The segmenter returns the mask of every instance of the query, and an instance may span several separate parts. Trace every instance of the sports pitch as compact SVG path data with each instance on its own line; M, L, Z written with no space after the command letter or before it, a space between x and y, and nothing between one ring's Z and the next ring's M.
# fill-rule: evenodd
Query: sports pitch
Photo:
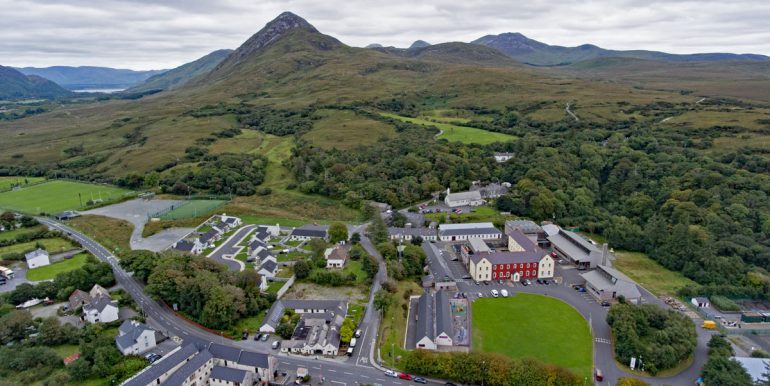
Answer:
M508 298L482 298L472 302L472 345L474 351L501 353L512 358L523 358L530 357L545 363L558 365L569 369L581 376L590 376L592 371L592 338L587 322L574 308L555 298L538 295L520 293Z
M77 182L62 180L52 180L47 182L11 191L0 193L0 208L7 210L13 210L30 214L48 213L53 214L68 210L82 210L89 209L85 204L90 200L100 200L104 202L113 202L119 200L127 195L131 194L131 191L112 186Z
M225 204L228 201L220 200L190 200L159 216L163 220L176 220L192 218L206 214Z

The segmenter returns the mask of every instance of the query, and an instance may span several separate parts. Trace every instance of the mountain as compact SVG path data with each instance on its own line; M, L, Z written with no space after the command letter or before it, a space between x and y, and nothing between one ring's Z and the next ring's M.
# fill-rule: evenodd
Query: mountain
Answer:
M575 47L568 47L549 45L529 38L519 33L504 33L497 35L487 35L472 42L473 43L497 49L518 61L533 65L546 66L563 65L586 60L609 57L618 57L675 62L745 60L762 61L770 60L768 56L752 54L712 53L688 54L672 54L654 51L636 50L625 51L604 49L594 45L586 44Z
M0 66L0 99L11 99L44 98L55 98L65 96L70 96L70 92L53 82L44 78L34 75L26 75L10 67Z
M52 67L39 68L31 67L17 68L17 70L27 75L36 75L50 80L69 90L86 89L121 89L130 87L139 84L152 76L165 72L164 70L137 71L125 69L118 69L103 67L82 66L78 67L62 66L54 66Z
M373 43L363 47L366 48L381 48L384 46L378 43Z
M418 40L414 42L413 42L409 48L411 49L418 48L422 48L430 46L431 44L423 40Z
M154 90L169 90L180 86L197 76L204 74L210 71L226 58L234 50L226 49L222 49L210 53L192 62L187 63L163 73L152 76L140 84L125 90L126 93L133 93L144 92Z

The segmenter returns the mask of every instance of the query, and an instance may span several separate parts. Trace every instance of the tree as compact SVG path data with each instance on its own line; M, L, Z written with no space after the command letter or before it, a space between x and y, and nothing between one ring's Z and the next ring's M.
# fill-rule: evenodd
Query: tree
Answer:
M650 384L641 380L630 377L621 377L616 385L617 386L649 386Z
M378 244L382 243L388 240L388 233L387 228L383 220L377 211L373 216L371 223L367 229L369 236L373 243Z
M154 171L151 172L145 175L144 179L143 184L145 188L153 188L157 187L160 181L160 176L158 172Z
M374 297L373 304L376 310L383 310L389 306L391 299L389 294L385 290L381 289L376 292Z
M416 246L421 246L424 240L423 239L421 236L416 236L411 239L411 243Z
M345 325L343 325L340 330L340 340L345 343L349 342L352 338L354 333L353 329L349 326Z
M361 236L358 232L354 232L351 236L350 239L351 243L356 244L358 244L361 240Z
M294 272L297 278L299 279L303 279L307 277L309 277L308 276L310 272L310 267L306 260L302 260L295 263L294 267Z
M348 239L348 233L347 226L343 223L339 222L335 222L330 225L328 232L329 237L331 243L335 243L335 244Z
M93 373L101 377L106 377L110 375L113 367L121 358L121 354L113 345L96 348L94 356L92 369Z
M27 328L33 325L32 314L26 310L14 310L0 318L0 340L3 344L23 339L26 336Z
M710 357L704 366L702 372L705 385L735 386L753 386L754 383L751 377L740 363L728 357L717 356L715 357Z
M92 373L90 363L86 360L81 358L71 363L67 366L67 370L72 379L77 380L84 380L90 378Z
M129 272L133 272L135 278L143 282L146 282L149 276L159 261L157 254L147 250L133 250L123 253L120 259L120 265Z
M292 323L280 323L276 329L276 333L284 339L289 339L292 337L295 327Z

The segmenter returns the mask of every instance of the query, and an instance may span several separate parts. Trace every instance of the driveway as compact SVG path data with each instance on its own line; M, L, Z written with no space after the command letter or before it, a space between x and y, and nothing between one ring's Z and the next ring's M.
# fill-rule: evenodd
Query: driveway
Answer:
M245 248L239 245L242 241L256 229L258 225L246 225L235 232L224 242L207 256L208 257L228 266L229 270L237 272L242 270L246 267L241 261L235 260L232 258Z
M151 215L180 205L185 202L180 200L155 200L135 199L116 204L103 207L83 212L83 214L88 214L99 215L124 220L130 222L134 227L130 242L130 247L135 250L142 249L158 252L167 248L180 239L194 230L193 228L172 228L164 230L147 238L142 238L142 233L144 226L149 219Z

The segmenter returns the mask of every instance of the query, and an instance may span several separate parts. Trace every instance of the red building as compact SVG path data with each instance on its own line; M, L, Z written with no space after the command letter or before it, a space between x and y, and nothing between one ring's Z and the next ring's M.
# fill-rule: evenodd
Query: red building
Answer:
M555 269L553 260L547 252L539 248L526 236L517 229L508 233L508 251L481 251L477 247L475 252L470 252L467 256L468 271L475 281L491 280L509 280L518 281L524 279L552 278Z

